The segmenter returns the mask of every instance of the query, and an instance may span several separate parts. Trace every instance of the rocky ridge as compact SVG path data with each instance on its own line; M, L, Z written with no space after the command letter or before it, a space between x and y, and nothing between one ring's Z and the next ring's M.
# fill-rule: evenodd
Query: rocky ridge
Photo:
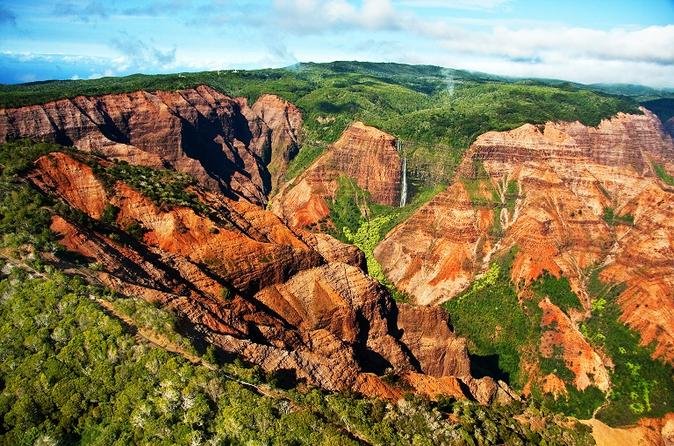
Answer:
M612 283L624 283L626 288L619 298L623 321L640 334L643 346L655 342L655 357L674 363L674 300L674 244L674 190L659 179L652 168L656 162L670 172L674 171L674 145L656 116L643 108L642 115L619 114L593 128L577 123L548 123L543 126L525 125L509 132L489 132L480 136L470 148L459 169L458 180L414 214L411 218L391 231L374 252L386 274L396 286L410 294L418 304L435 304L448 300L466 288L488 265L491 259L516 247L517 251L512 268L512 282L522 287L547 272L557 277L567 277L587 312L592 304L585 287L590 268L602 266L601 280ZM594 366L586 361L575 367L577 386L583 387L581 368L589 367L594 385L605 386L601 362L592 351L585 351ZM555 335L572 339L571 324L557 324L557 331L568 325L569 330ZM585 317L579 312L575 319Z
M395 205L400 202L400 186L402 171L402 160L397 150L395 137L372 127L356 122L349 126L337 141L304 172L281 188L271 203L271 210L294 227L309 228L317 228L329 224L329 211L328 201L334 197L339 186L338 182L339 176L345 176L353 180L362 189L369 193L373 201L380 204Z
M41 191L99 221L109 205L115 206L114 232L108 233L96 225L81 225L62 216L54 216L51 229L59 235L61 245L97 263L97 280L124 294L138 296L176 311L208 342L272 372L287 371L300 380L330 390L353 389L372 396L399 398L403 391L380 378L386 373L396 373L420 393L452 394L460 398L475 398L483 402L513 399L506 386L489 378L475 379L471 375L465 342L452 334L443 311L396 304L382 286L364 274L362 253L326 235L290 230L276 215L244 200L235 200L196 187L193 191L212 212L198 212L188 207L161 207L122 181L106 185L90 165L97 163L105 168L113 164L104 159L56 152L39 158L26 178ZM130 237L123 230L134 225L142 227L142 236Z
M142 91L93 97L80 96L37 105L11 109L0 109L0 141L23 138L51 141L133 164L161 168L170 168L189 174L208 190L222 192L231 197L241 196L255 203L264 204L284 172L288 162L297 153L302 122L301 112L293 105L273 95L263 95L250 107L244 98L232 98L204 85L195 88L171 92L158 91L153 93Z

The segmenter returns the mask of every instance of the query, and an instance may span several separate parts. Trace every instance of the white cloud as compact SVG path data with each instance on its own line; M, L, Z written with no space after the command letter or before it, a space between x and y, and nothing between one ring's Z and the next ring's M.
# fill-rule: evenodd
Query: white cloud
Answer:
M633 30L619 28L606 31L584 28L551 27L545 28L527 28L515 29L503 27L497 27L488 32L471 31L461 28L445 26L442 22L437 22L435 26L418 28L422 24L414 24L417 28L410 30L437 39L445 48L460 52L517 58L527 58L544 57L551 54L565 54L570 58L581 57L594 58L598 60L617 60L666 64L674 64L674 25L656 26Z
M424 57L424 62L452 67L482 69L500 74L523 76L541 76L593 82L632 82L673 86L674 82L674 25L610 29L606 30L566 26L558 24L505 24L496 20L490 25L486 21L481 27L467 26L459 22L442 19L430 19L414 14L408 9L401 11L389 0L365 0L358 6L345 0L275 0L277 24L289 34L295 35L341 33L355 30L369 33L371 38L375 32L397 31L400 42L416 40L406 44L406 59L396 61L413 63L422 57L418 54L429 47L433 49L432 54ZM433 0L404 0L403 4L420 6L449 5L455 7L468 5L493 8L506 4L506 0L490 0L441 2Z
M399 3L405 6L427 8L462 9L471 10L493 10L510 2L512 0L403 0Z
M149 68L160 69L175 67L177 47L163 50L156 47L152 44L124 33L119 36L111 41L111 46L122 55L117 59L118 71L125 71L132 67L135 67L146 70Z
M368 30L387 30L398 29L401 23L400 14L396 12L389 0L364 0L360 6L356 6L345 0L274 0L274 21L289 32L304 34L317 33L328 31L351 29L358 28Z

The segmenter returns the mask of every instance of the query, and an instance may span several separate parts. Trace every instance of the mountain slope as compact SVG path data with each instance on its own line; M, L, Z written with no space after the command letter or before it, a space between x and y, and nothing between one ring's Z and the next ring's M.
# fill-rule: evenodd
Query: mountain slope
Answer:
M0 141L29 137L74 146L81 150L98 153L116 159L156 168L168 167L189 174L210 190L239 195L257 203L265 203L268 195L285 170L287 163L297 149L297 135L301 128L301 114L295 107L273 96L264 96L250 108L244 99L230 98L208 87L199 86L195 89L156 93L139 92L90 98L81 96L40 105L16 109L4 109L0 111Z
M279 193L272 201L271 208L274 212L294 227L310 228L331 227L329 202L333 201L338 191L340 177L346 177L355 181L357 185L365 191L373 202L383 205L394 206L400 202L403 160L396 147L396 138L375 128L356 122L348 127L337 141L304 172L280 189Z
M393 230L374 251L387 277L421 305L446 302L454 326L471 341L473 353L499 355L499 367L518 377L518 384L525 392L542 391L556 396L570 388L589 392L593 388L610 395L609 401L616 401L604 409L604 416L612 423L632 421L641 414L659 414L672 410L671 394L674 392L671 369L674 319L674 189L659 177L656 167L671 172L674 169L674 144L652 112L644 110L644 115L620 115L604 121L596 129L579 123L548 123L538 127L530 124L508 132L482 134L470 148L460 168L458 181ZM525 332L512 337L505 321L499 322L497 308L484 311L490 302L521 314L526 322ZM604 397L598 393L583 403L572 394L568 410L578 410L584 405L597 409ZM626 363L650 372L639 377L624 369ZM510 252L511 260L505 266L492 263ZM643 386L643 393L630 394L625 387ZM635 341L616 318L638 333ZM484 331L504 329L490 340ZM633 351L636 357L621 359L625 351Z
M185 335L178 348L158 342L197 365L239 358L257 366L271 381L292 389L291 396L264 388L271 397L288 401L290 413L303 412L309 404L323 435L364 443L409 444L420 428L428 438L455 442L470 435L479 445L520 440L583 444L586 431L557 413L602 420L616 427L640 422L640 427L625 432L590 423L603 436L639 435L657 442L668 436L674 391L672 376L672 201L674 147L657 118L628 99L594 93L578 86L507 80L438 68L376 64L305 64L294 70L206 73L8 87L1 103L30 103L59 94L71 98L0 111L0 141L23 137L58 142L64 147L27 141L2 144L0 226L6 287L17 287L30 276L49 281L55 269L132 298L94 298L94 303L131 327L140 323L143 301L158 307L150 312L176 315L167 336ZM312 387L398 401L408 392L430 399L377 408L377 416L361 415L355 406L376 410L369 399L340 400L338 415L311 399ZM404 421L393 407L427 420L416 426L403 426L399 438L383 435L382 418ZM486 405L509 402L506 409L478 409L491 428L460 431L476 410L472 399ZM29 432L32 421L10 422L3 429ZM407 205L400 207L403 177L409 186ZM211 438L215 425L211 419L200 434ZM228 405L210 398L207 406L218 409ZM1 383L13 377L7 369Z

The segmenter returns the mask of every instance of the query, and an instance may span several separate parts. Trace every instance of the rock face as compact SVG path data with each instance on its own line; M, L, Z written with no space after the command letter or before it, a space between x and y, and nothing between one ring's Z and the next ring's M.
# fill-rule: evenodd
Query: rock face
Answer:
M286 372L300 380L330 390L352 389L371 396L398 398L403 392L380 377L393 371L415 389L434 398L443 393L487 403L494 400L508 401L513 398L504 386L488 378L476 379L471 376L465 342L450 331L446 315L439 309L396 305L384 287L363 273L363 253L324 234L312 234L301 230L291 231L276 215L244 200L236 200L197 187L192 191L208 209L197 212L189 207L161 207L122 181L104 183L90 166L97 163L104 169L111 162L87 154L73 156L58 152L40 157L26 177L35 187L55 199L61 200L92 218L91 224L80 224L55 214L50 228L59 235L61 245L99 264L95 274L100 282L124 294L138 296L176 311L203 339L270 372ZM108 203L118 208L112 226L100 221ZM142 235L131 237L123 230L134 225L143 229Z
M36 163L36 168L30 176L31 181L42 190L63 199L69 204L95 219L100 217L102 207L108 202L120 209L116 218L122 228L136 223L144 228L143 244L184 258L195 264L202 264L240 292L248 293L262 286L285 280L297 271L322 264L321 256L296 236L271 213L263 211L248 203L230 200L229 207L232 213L243 215L242 220L253 223L253 227L242 231L238 229L237 220L231 216L229 221L217 222L198 214L192 209L184 207L167 210L161 209L150 200L124 183L118 182L113 194L107 194L102 185L88 166L62 153L56 153L40 158ZM72 187L84 183L87 188Z
M253 117L257 117L265 123L271 133L269 142L264 147L265 151L258 153L269 170L272 181L272 189L276 190L281 184L289 161L293 159L299 150L302 124L302 116L300 110L294 105L274 95L267 94L260 97L252 107Z
M459 169L457 181L387 235L374 252L387 275L399 289L406 291L420 304L438 303L451 298L467 287L477 273L484 271L493 255L518 247L512 270L512 281L517 284L527 284L545 272L566 277L588 311L591 305L584 285L588 268L603 264L602 280L625 283L627 287L619 299L623 321L640 333L644 344L656 342L655 356L674 363L674 221L674 189L660 180L653 171L653 163L661 164L670 173L674 172L674 145L657 118L645 109L642 115L619 114L595 128L576 123L548 123L543 126L525 125L509 132L489 132L479 137L471 147ZM606 217L608 210L619 216L632 216L633 222Z
M664 123L664 126L671 136L674 137L674 117L672 117Z
M284 172L288 161L296 154L302 121L301 114L297 108L275 96L267 95L262 97L250 108L245 99L228 97L206 86L172 92L139 92L91 97L81 96L38 105L13 109L0 109L0 141L24 137L52 141L134 164L156 167L167 167L190 174L209 190L222 192L231 196L242 196L253 202L264 204L275 183Z
M329 216L328 200L334 197L338 187L338 180L341 175L351 178L361 188L367 191L375 202L388 205L397 205L400 200L400 187L402 171L402 160L396 148L396 138L373 127L367 126L360 122L356 122L346 129L339 139L303 173L294 180L282 188L272 202L271 210L295 227L315 227L325 223Z

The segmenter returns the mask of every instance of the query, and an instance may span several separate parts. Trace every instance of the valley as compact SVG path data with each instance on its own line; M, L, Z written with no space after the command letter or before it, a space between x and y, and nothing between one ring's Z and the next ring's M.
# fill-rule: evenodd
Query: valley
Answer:
M209 72L25 84L0 88L0 225L2 366L0 408L4 444L33 444L46 435L65 443L236 444L257 440L272 444L597 444L621 437L658 445L674 441L674 148L669 103L655 93L629 96L577 84L513 79L430 66L337 62L266 70Z

